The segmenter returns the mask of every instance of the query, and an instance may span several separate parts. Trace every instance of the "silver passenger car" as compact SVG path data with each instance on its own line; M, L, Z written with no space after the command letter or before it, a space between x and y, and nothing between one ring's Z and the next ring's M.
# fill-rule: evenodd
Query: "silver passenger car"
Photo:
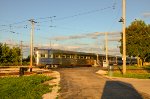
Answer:
M36 48L35 51L35 55L36 65L39 66L54 67L59 67L74 66L90 66L94 65L94 54L90 53L77 52L69 51L60 50L52 49L40 49Z

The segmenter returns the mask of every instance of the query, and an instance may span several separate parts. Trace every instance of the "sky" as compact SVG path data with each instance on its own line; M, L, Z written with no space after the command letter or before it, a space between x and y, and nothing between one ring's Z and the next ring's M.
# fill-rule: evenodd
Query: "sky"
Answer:
M34 46L44 48L53 48L57 49L70 50L86 52L105 53L104 49L105 43L105 33L108 32L108 44L109 54L116 55L120 55L119 47L120 43L119 41L120 37L120 33L122 30L122 23L118 22L122 15L122 0L0 0L0 42L10 44L14 46L20 44L20 41L23 41L25 55L29 54L29 45L30 39L31 23L27 20L34 19L35 23L34 36ZM150 24L150 0L126 0L126 26L129 26L131 22L136 19L140 19L144 21L148 24Z

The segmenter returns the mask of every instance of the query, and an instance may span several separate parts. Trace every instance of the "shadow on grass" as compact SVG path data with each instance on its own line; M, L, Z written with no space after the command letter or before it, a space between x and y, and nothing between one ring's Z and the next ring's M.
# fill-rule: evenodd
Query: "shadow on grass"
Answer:
M106 81L102 95L103 96L99 99L143 99L142 97L135 89L131 84L123 82L117 81Z
M118 66L117 66L121 74L123 74L122 69Z

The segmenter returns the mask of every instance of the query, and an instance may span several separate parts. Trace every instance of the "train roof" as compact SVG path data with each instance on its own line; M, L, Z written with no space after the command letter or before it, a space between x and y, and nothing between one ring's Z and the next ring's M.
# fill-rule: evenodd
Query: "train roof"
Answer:
M95 53L90 53L82 52L70 51L66 50L54 49L43 48L39 48L35 47L34 50L35 51L39 50L44 51L50 51L54 53L63 54L61 53L66 54L74 54L87 55L98 55ZM108 57L113 57L122 58L122 56L120 56L108 55ZM104 54L97 54L100 56L107 56ZM129 58L136 59L136 57L126 57Z
M96 53L92 53L80 52L70 51L66 50L54 49L47 49L41 48L38 48L34 49L35 51L38 50L48 51L52 51L54 53L61 53L72 54L76 54L89 55L96 55ZM98 55L102 56L106 56L103 54L98 54Z

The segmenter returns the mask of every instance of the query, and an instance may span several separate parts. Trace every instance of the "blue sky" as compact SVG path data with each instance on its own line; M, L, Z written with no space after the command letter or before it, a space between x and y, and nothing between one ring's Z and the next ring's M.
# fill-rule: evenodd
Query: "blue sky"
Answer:
M118 22L118 21L122 15L122 0L0 0L0 42L5 42L9 43L18 44L22 40L27 47L29 45L30 37L30 30L31 26L28 20L32 18L38 23L35 24L34 43L35 46L50 46L50 41L53 48L62 48L67 50L71 50L73 49L78 51L80 50L82 51L87 50L91 51L92 48L98 51L98 53L103 53L104 41L105 37L104 35L93 37L94 36L85 37L85 35L90 34L97 32L116 32L116 35L109 35L108 39L110 39L109 46L110 54L114 54L119 52L118 48L119 44L117 41L120 36L121 35L117 32L122 30L122 24ZM135 19L140 19L144 20L148 24L150 24L150 0L126 0L127 6L126 12L126 16L127 26ZM54 38L62 38L58 40ZM143 16L147 14L147 17ZM92 34L95 35L97 34Z

